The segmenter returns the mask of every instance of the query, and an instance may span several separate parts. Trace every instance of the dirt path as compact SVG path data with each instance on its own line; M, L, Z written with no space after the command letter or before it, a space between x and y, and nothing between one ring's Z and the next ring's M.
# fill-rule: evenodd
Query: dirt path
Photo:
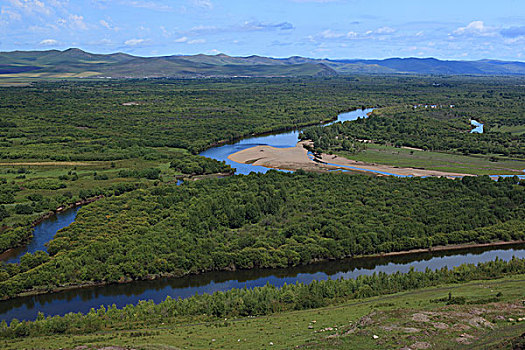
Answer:
M381 175L417 176L454 177L473 176L469 174L455 173L433 170L410 168L404 168L378 164L372 164L351 160L340 156L323 154L317 162L310 158L307 151L303 146L310 141L300 141L295 147L285 148L277 148L269 146L258 146L243 150L230 155L228 158L234 162L287 170L296 170L300 169L313 171L330 170L346 170L377 173Z

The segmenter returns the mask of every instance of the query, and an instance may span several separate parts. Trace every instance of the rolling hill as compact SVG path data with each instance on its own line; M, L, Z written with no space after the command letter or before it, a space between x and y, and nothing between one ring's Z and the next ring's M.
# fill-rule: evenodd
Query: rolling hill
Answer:
M93 54L75 48L64 50L0 52L0 78L53 78L86 77L137 78L173 77L187 78L204 77L261 77L326 76L350 74L400 74L465 75L525 75L525 63L491 60L469 61L446 61L433 58L392 58L381 60L369 60L355 59L343 60L315 59L296 56L282 59L258 56L234 57L222 54L214 55L201 54L188 56L179 55L156 57L140 57L123 53L105 54Z

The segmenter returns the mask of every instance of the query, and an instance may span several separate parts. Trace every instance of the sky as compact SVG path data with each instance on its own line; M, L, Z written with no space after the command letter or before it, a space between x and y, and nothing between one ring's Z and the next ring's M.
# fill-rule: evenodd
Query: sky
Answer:
M467 60L492 59L525 61L525 0L261 0L63 0L0 0L0 51L65 49L75 47L94 53L124 52L142 56L149 56L223 53L234 56L258 55L276 57L303 56L317 58L355 58L430 57Z

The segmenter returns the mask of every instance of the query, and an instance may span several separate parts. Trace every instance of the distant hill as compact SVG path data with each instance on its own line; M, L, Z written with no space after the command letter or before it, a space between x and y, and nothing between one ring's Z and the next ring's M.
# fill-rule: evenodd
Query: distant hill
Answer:
M415 74L456 75L525 75L525 63L490 60L470 61L445 61L432 58L392 58L381 60L368 60L352 59L344 60L314 59L296 56L280 59L259 56L235 57L222 54L214 55L206 55L202 54L187 56L178 55L157 57L140 57L123 53L105 54L93 54L74 48L65 50L0 52L0 78L49 78L82 77L138 78L153 77L233 77L237 76L256 77L328 76L350 74Z

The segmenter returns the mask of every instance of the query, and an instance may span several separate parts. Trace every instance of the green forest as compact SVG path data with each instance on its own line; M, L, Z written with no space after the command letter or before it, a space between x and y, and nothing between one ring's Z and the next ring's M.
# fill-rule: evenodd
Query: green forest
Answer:
M314 141L314 150L318 153L341 150L358 152L367 146L365 142L371 141L375 143L397 147L409 147L416 148L426 151L439 151L457 153L466 155L475 154L499 156L508 156L525 159L525 134L516 134L496 132L470 133L467 127L470 118L466 116L458 116L448 110L442 111L435 111L423 108L406 107L404 108L386 108L366 119L361 118L354 122L339 123L326 127L311 127L304 130L302 138ZM443 109L452 109L446 105Z
M150 186L196 175L232 174L235 169L214 160L196 156L198 152L221 142L231 141L243 136L309 125L334 119L338 113L364 107L378 107L370 119L322 128L308 129L303 136L314 140L317 151L339 152L354 154L366 148L358 139L371 139L375 142L395 146L406 146L478 156L469 172L492 173L478 170L480 162L514 170L522 165L513 159L523 159L523 129L524 77L471 77L349 76L320 78L224 79L190 80L158 79L93 81L85 80L36 82L28 86L0 88L0 251L24 244L31 236L31 223L51 211L78 202L87 195L112 194L120 185L129 188ZM470 134L470 118L484 122L486 134ZM420 104L436 104L445 108L422 110L412 108Z
M74 223L58 233L48 244L48 253L26 254L20 264L5 264L0 267L0 298L13 297L25 291L49 291L60 286L120 282L164 276L180 276L208 271L294 266L324 259L333 259L461 243L521 240L525 239L525 183L516 177L494 181L487 177L466 177L454 180L442 178L385 178L331 173L321 174L298 172L293 175L270 170L267 174L254 174L187 182L180 186L173 184L139 189L99 201L81 209Z
M519 238L522 233L522 188L516 179L495 183L487 178L450 182L432 179L406 180L307 174L240 177L186 185L180 190L174 185L179 179L234 174L235 170L223 163L196 155L200 150L244 136L308 125L334 119L338 113L364 107L378 108L369 119L306 130L303 136L314 140L318 150L357 152L363 146L354 140L362 138L389 145L474 154L487 163L504 159L506 164L523 157L523 134L518 131L523 125L523 77L464 77L350 76L318 78L226 79L187 80L167 79L38 82L26 87L0 87L0 252L22 245L30 239L32 222L54 210L100 195L107 198L82 210L76 224L49 244L50 259L46 254L25 257L21 265L2 266L0 295L13 296L24 290L47 289L59 284L79 284L89 281L113 281L145 278L151 275L181 275L207 270L304 264L317 259L330 259L444 244ZM129 257L119 255L119 245L151 239L143 245L150 248L136 252L140 266L129 266ZM484 122L486 134L470 134L470 118ZM408 188L413 185L432 194L415 198ZM124 208L146 196L151 202L133 206L135 213ZM362 213L362 219L345 217L345 209ZM413 109L418 104L437 104L437 109ZM455 202L444 196L445 191L458 191ZM123 236L116 236L112 225L125 228ZM458 220L448 223L453 208L458 211ZM484 187L475 196L469 186ZM337 199L346 192L351 201ZM188 249L195 244L202 244L196 251ZM325 204L326 210L308 197ZM58 273L49 273L52 264ZM159 251L162 257L150 258ZM56 265L61 258L68 263ZM104 242L104 250L95 246ZM200 199L205 192L210 198ZM91 223L80 221L85 216Z

